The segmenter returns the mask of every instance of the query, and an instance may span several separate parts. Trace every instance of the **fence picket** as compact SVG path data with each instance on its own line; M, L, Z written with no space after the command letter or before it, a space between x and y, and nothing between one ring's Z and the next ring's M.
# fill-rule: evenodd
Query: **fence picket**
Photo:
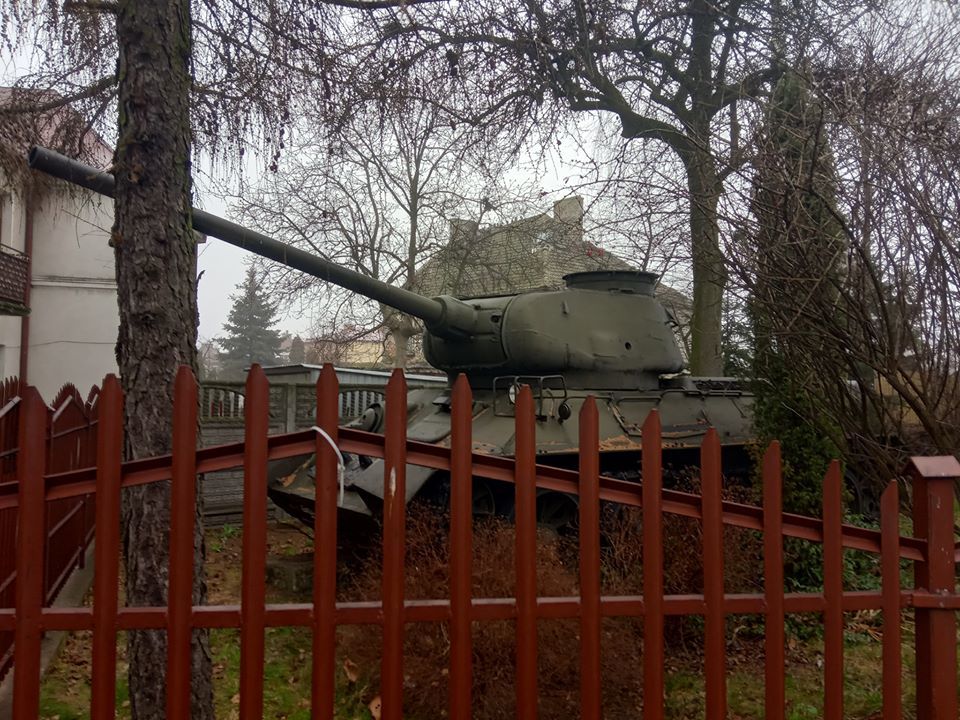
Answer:
M39 563L36 557L44 558L45 530L44 475L45 471L47 410L37 390L29 385L24 391L20 417L18 471L19 516L17 529L16 570L16 624L14 634L14 665L13 716L19 718L39 717L41 619L44 571L42 559Z
M115 713L116 655L120 536L121 468L123 445L123 397L118 378L111 374L105 378L99 401L99 416L96 459L97 471L95 514L96 541L94 564L93 632L92 645L91 718L113 718Z
M725 720L727 715L726 676L726 648L724 603L724 534L722 516L721 448L716 431L712 427L707 433L701 448L701 482L703 522L702 544L704 575L704 592L706 608L705 627L705 666L706 720Z
M580 687L581 719L586 720L599 720L602 714L601 673L600 543L599 504L599 471L598 410L593 396L585 400L580 412L580 430L579 435L580 453L579 552L580 612Z
M46 538L43 547L43 556L35 562L43 568L43 603L48 605L52 603L75 568L84 566L86 548L93 537L94 523L93 505L88 493L74 493L61 499L49 498L45 503ZM98 391L95 386L90 392L91 401L84 403L74 385L66 384L56 394L52 407L45 408L47 433L45 474L49 475L73 471L94 466L96 447L96 412L92 403ZM0 484L8 502L0 511L0 547L15 548L17 534L17 459L21 453L18 444L23 394L27 386L14 377L0 383ZM0 553L0 607L13 607L15 602L16 552ZM7 672L13 659L13 632L1 632L0 637L0 679ZM92 475L88 492L95 490Z
M404 623L406 463L406 383L403 373L398 369L393 372L387 386L386 415L386 432L384 452L383 568L382 575L383 641L381 667L382 720L401 720L403 696L403 653Z
M662 533L662 486L661 425L658 411L651 411L642 427L642 491L643 499L642 516L643 520L642 537L644 620L644 693L643 708L645 720L659 720L663 717L664 697L664 595Z
M842 531L842 476L839 462L832 461L823 482L823 574L825 609L824 614L824 720L843 720L843 676L844 668L843 645L844 622L842 604L842 568L843 564Z
M884 718L902 718L901 631L899 540L899 494L896 480L889 482L881 497L881 531L882 535L881 558L883 626L882 645L882 694Z
M45 502L47 536L44 548L44 601L51 604L75 568L83 565L89 527L84 513L86 497L77 497ZM57 393L52 404L48 409L48 434L46 471L48 475L71 471L81 467L82 441L91 423L87 410L77 389L72 384L64 384Z
M191 622L194 563L194 539L196 504L197 391L197 383L190 369L183 365L176 374L174 387L171 508L169 547L170 558L167 627L166 702L167 718L185 718L190 716L192 663L191 658Z
M785 708L785 649L782 522L782 491L780 445L774 440L766 450L763 460L764 599L766 608L765 617L765 719L770 720L783 720Z
M466 376L461 374L454 385L452 399L451 436L450 603L451 609L449 683L449 717L454 718L469 718L472 713L472 645L471 622L472 565L472 394Z
M517 717L534 720L537 716L538 694L537 603L536 548L537 537L536 516L535 422L533 396L529 386L524 385L518 393L515 406L515 556L517 621L516 626L516 673Z
M80 467L86 468L97 465L98 440L98 432L102 395L100 388L93 386L89 392L85 408L87 415L87 425L83 435ZM92 493L84 496L85 507L84 512L85 544L89 545L94 536L96 508L95 497ZM121 402L121 417L122 415L122 400Z
M316 423L328 435L316 434L314 544L313 629L312 647L313 665L311 670L312 720L332 720L334 716L335 686L337 526L337 508L339 484L337 455L327 438L335 444L338 440L338 380L333 366L327 362L321 371L316 388Z
M265 584L267 488L267 441L269 429L269 384L260 365L253 365L247 378L244 413L245 423L244 500L242 551L240 686L240 701L239 714L241 720L259 720L263 715L263 675L265 655Z

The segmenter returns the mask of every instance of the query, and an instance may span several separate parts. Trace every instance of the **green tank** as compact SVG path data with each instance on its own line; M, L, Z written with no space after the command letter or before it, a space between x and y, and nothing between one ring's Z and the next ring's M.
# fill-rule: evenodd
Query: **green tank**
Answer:
M655 296L656 274L643 272L597 271L566 275L564 289L500 296L459 299L457 309L466 320L455 327L471 329L465 334L442 332L428 325L424 340L425 357L433 366L446 372L451 384L461 372L468 377L473 395L473 450L510 458L514 453L514 399L520 385L531 386L537 414L536 447L538 463L570 468L578 466L578 414L585 397L593 395L598 403L602 474L628 479L640 479L641 427L652 408L661 416L665 466L679 473L698 464L700 444L708 427L716 428L722 443L725 470L730 474L745 475L748 459L745 449L751 438L752 397L735 379L694 377L683 373L684 363L667 313ZM423 388L408 394L408 438L446 445L450 436L450 393ZM383 497L383 467L380 459L353 458L346 474L343 510L359 513L376 513ZM313 489L312 466L309 462L276 482L270 493L275 501L309 522ZM510 516L513 509L513 486L477 479L474 490L474 512ZM576 498L545 490L538 497L539 522L560 529L576 519ZM445 473L408 465L406 483L408 500L418 495L445 499ZM354 425L367 431L382 432L385 414L382 404L372 405Z
M537 462L573 469L577 466L579 409L587 396L593 395L598 403L602 474L639 480L642 423L653 408L660 412L665 466L679 471L697 464L698 448L708 427L717 429L724 451L724 468L729 475L743 473L747 466L746 446L752 439L752 397L734 378L694 377L684 373L684 362L667 313L655 296L656 274L636 271L593 271L567 275L564 289L472 298L428 297L389 285L200 210L193 209L193 229L343 287L421 319L425 325L424 349L428 362L454 380L461 372L467 376L474 395L473 442L476 451L510 458L514 452L514 400L519 386L530 385L537 407ZM314 482L311 458L275 464L271 469L270 497L282 508L312 524ZM438 444L450 442L450 392L416 389L408 395L408 438ZM341 507L344 512L370 516L378 511L383 494L383 468L380 459L350 457ZM30 166L112 197L114 177L42 148L33 148L30 155ZM474 512L509 516L512 512L513 487L480 480L475 485ZM538 515L542 523L561 529L576 517L576 498L546 491L538 497ZM445 477L432 470L409 465L406 483L408 500L419 495L444 497ZM384 407L373 404L353 425L369 431L383 431Z

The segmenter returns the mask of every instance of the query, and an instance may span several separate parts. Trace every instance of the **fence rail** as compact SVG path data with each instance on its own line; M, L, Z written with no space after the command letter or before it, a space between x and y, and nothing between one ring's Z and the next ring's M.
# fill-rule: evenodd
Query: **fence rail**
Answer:
M765 718L785 717L785 617L791 613L816 612L824 614L824 718L843 718L843 612L872 608L883 616L883 718L901 718L901 614L912 609L916 618L917 717L941 720L957 718L956 618L960 597L956 592L952 486L960 467L955 458L918 458L910 466L916 538L899 536L899 488L892 482L883 493L879 532L842 525L841 474L835 462L825 476L822 519L782 513L779 445L771 444L763 459L763 505L754 507L721 501L720 441L709 431L701 450L701 496L663 490L659 418L653 412L643 427L642 485L600 477L596 405L589 399L581 409L580 462L577 472L535 465L536 422L530 389L520 390L516 407L516 461L472 453L470 388L462 377L453 388L451 447L442 448L406 440L405 379L396 373L387 387L386 434L379 436L338 427L338 384L332 368L325 368L316 387L317 424L346 451L384 458L383 563L381 598L376 602L337 602L337 459L331 447L315 432L269 437L269 383L256 366L245 384L245 443L195 450L197 387L189 371L180 370L175 387L174 455L121 464L123 399L116 378L106 379L100 401L96 468L51 473L46 454L45 408L34 390L23 395L16 491L0 485L0 508L16 508L20 515L16 554L18 573L16 609L0 610L0 630L16 632L14 716L36 717L39 703L39 644L42 630L94 630L92 716L114 716L117 631L158 627L167 631L167 710L170 717L187 717L190 705L190 630L197 627L237 628L240 636L240 718L260 718L263 711L264 629L297 625L313 632L311 698L313 718L334 718L336 627L370 623L382 626L381 695L383 720L399 720L403 702L403 632L409 622L439 622L449 624L449 716L469 718L472 705L472 624L506 619L515 621L517 716L537 717L537 625L542 619L573 618L579 621L582 718L601 718L600 631L603 616L642 617L645 637L643 659L644 719L662 718L665 694L663 623L667 615L696 615L704 617L707 719L726 718L726 622L731 613L759 613L765 620ZM266 462L307 452L318 453L312 603L266 605L263 566L266 550ZM193 607L191 603L192 554L191 548L196 473L241 466L245 469L241 604ZM170 593L166 607L117 607L119 500L122 487L172 478ZM405 472L408 463L450 470L450 597L425 600L405 599ZM42 520L45 504L96 490L97 545L93 607L63 609L44 607L43 584L36 559L45 542ZM472 597L472 482L477 476L515 483L516 588L513 598ZM536 584L536 493L539 486L579 495L579 595L538 598ZM638 597L600 595L600 499L643 507L643 591ZM699 518L703 528L704 586L702 594L666 595L663 586L662 516L665 512ZM764 592L756 594L725 593L722 548L725 525L756 528L764 533ZM783 584L783 537L798 536L823 545L824 591L786 594ZM845 592L840 571L844 547L880 554L883 584L878 592ZM916 587L901 588L900 558L915 562Z
M237 381L206 381L201 384L200 421L206 425L242 425L244 421L245 383ZM279 421L289 417L293 426L286 427L288 431L313 424L316 410L315 399L315 385L308 383L283 383L275 382L270 385L271 419ZM371 404L382 402L384 398L384 387L376 385L341 384L338 393L338 416L342 424L359 417ZM423 387L438 387L434 385L423 385Z

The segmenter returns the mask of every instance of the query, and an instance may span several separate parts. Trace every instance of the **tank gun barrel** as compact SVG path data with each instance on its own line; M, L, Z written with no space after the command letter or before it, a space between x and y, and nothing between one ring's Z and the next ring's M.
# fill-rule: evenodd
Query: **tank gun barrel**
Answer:
M268 236L194 207L191 211L194 230L345 288L355 291L365 296L423 320L431 331L442 336L468 335L476 314L471 307L452 298L429 298L404 289L395 287L284 243ZM113 198L115 190L114 176L46 148L32 147L29 153L28 164L32 168L92 191Z

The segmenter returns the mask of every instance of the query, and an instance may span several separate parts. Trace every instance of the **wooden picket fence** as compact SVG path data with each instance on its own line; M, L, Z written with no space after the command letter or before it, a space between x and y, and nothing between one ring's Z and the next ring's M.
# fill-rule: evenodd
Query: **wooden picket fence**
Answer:
M45 603L52 603L73 571L83 565L87 548L93 538L94 527L93 496L88 494L49 502L45 506L42 527L46 528L45 542L36 549L42 552L42 593ZM85 401L73 384L66 384L60 389L51 405L45 408L45 451L47 472L56 473L95 465L98 388L92 388ZM0 488L16 492L18 468L18 442L23 388L17 379L11 378L0 383ZM14 552L1 552L0 557L0 607L13 607L17 572ZM16 542L18 513L15 508L0 509L0 548L13 548ZM7 672L13 659L13 634L0 631L0 679Z
M122 463L122 395L116 378L107 377L100 395L96 467L56 473L48 464L45 406L32 388L23 394L16 487L0 486L0 511L18 511L16 608L0 611L0 629L15 633L14 715L20 719L38 716L41 636L44 630L93 630L91 717L114 717L117 632L138 629L166 629L168 642L165 684L168 717L189 717L191 628L237 628L240 639L239 718L262 718L266 627L296 626L312 631L311 716L331 720L334 714L337 626L374 623L382 627L381 699L383 720L399 720L403 702L403 640L406 623L446 623L449 628L449 718L470 718L472 703L472 623L515 621L517 718L538 717L538 620L574 617L579 621L581 718L601 718L601 619L608 616L640 617L643 625L643 718L663 718L665 686L664 618L672 614L704 617L704 666L707 720L727 717L726 632L729 614L762 614L765 626L765 718L785 717L785 616L792 613L821 613L824 621L824 719L843 718L844 664L844 613L875 608L883 614L883 718L901 718L901 619L908 610L916 617L917 718L936 720L957 719L956 589L953 484L960 471L955 458L916 458L910 468L915 537L900 537L898 487L892 481L883 494L879 532L842 523L842 479L838 464L832 464L825 476L822 519L782 513L779 445L773 442L764 455L762 508L722 500L720 446L716 433L709 431L701 450L702 496L662 488L660 422L653 412L643 427L642 484L599 476L598 409L591 398L580 411L580 465L577 471L535 465L535 412L529 388L520 391L516 404L516 460L472 453L470 388L463 377L453 386L450 448L406 440L405 378L396 372L386 390L386 433L382 436L337 427L337 379L327 366L317 385L317 425L347 452L385 459L382 590L378 602L336 602L338 458L320 433L309 431L268 437L268 381L254 366L245 385L245 442L195 450L197 386L189 370L182 369L176 379L172 456ZM309 604L267 604L265 599L267 461L309 453L318 453L313 597ZM245 496L240 605L192 607L194 492L198 473L243 466ZM118 607L119 510L122 487L172 480L169 593L166 607ZM405 469L408 462L450 472L450 597L425 600L405 599ZM45 504L96 493L95 581L92 607L63 609L44 606L43 563ZM515 484L516 588L513 598L472 597L472 478L497 480ZM579 594L571 597L537 597L536 488L579 495ZM600 589L600 501L642 507L643 591L639 596L603 596ZM702 522L704 582L702 594L665 595L662 532L664 512L694 518ZM725 593L722 550L725 525L763 532L763 593ZM823 546L823 592L785 593L783 571L783 537L797 537ZM843 588L842 558L845 548L880 555L882 589L852 592ZM914 562L916 587L901 588L900 559Z

